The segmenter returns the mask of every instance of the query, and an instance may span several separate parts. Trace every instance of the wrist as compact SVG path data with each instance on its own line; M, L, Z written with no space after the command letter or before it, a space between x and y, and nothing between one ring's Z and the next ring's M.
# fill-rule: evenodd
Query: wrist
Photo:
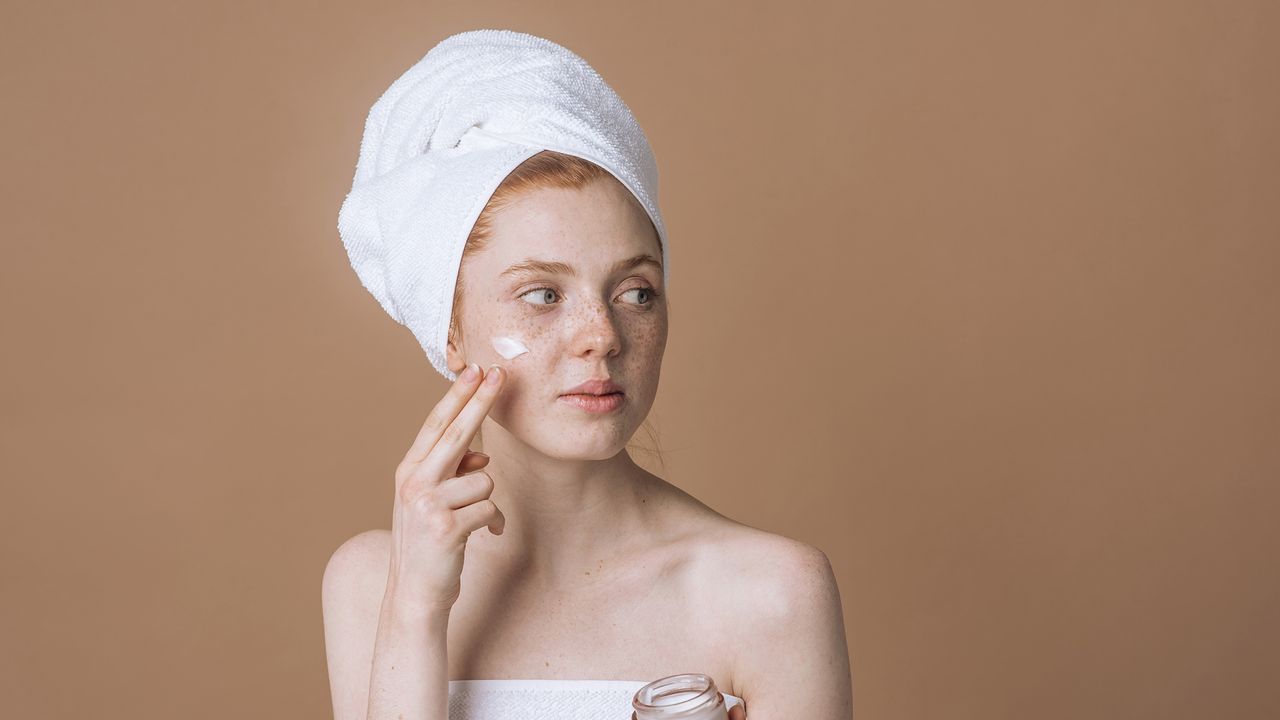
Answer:
M452 606L429 601L417 593L406 592L393 581L388 581L382 605L382 614L399 623L438 625L447 625Z

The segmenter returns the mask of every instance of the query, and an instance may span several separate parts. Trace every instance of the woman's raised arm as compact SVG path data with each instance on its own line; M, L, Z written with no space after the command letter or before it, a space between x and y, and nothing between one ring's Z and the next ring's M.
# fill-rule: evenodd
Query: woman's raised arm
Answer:
M340 548L326 569L324 588L326 638L336 720L371 720L411 718L446 720L448 707L448 668L446 644L449 613L460 594L464 551L471 532L484 526L501 535L506 519L489 497L495 484L481 469L489 458L467 450L502 386L504 372L495 365L481 383L480 368L469 366L430 414L396 471L391 533L387 536L386 573L373 638L358 629L370 627L369 592L345 585L371 563L346 559ZM368 690L362 700L359 688Z

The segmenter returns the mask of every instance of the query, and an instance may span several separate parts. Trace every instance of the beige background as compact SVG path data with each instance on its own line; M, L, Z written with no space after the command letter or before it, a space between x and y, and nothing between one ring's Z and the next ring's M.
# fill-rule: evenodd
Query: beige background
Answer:
M503 26L553 38L587 57L633 108L656 149L673 246L671 334L653 423L664 455L637 458L730 517L822 547L841 581L858 718L1258 718L1280 714L1280 584L1275 567L1280 468L1280 107L1275 2L900 2L436 3L150 2L7 4L0 39L3 76L2 450L0 693L9 718L321 718L330 714L320 611L320 578L330 551L355 532L389 525L391 470L444 387L408 331L385 316L351 271L335 228L369 106L391 81L451 32Z

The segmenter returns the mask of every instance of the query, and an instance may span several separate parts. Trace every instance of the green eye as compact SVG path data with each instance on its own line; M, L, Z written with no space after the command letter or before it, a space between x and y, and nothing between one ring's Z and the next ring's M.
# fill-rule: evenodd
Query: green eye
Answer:
M641 305L648 305L652 304L654 299L659 295L654 289L646 287L637 287L624 292L623 295L627 295L629 293L639 293L641 298L645 298L635 303Z
M536 288L528 291L519 297L524 298L530 296L540 297L544 301L531 301L531 304L552 304L548 299L547 301L548 294L556 295L556 291L550 288Z

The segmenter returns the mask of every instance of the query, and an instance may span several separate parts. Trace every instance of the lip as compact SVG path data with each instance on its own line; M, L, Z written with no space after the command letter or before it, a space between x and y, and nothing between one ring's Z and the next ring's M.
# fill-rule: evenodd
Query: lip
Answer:
M624 394L620 392L600 395L586 394L567 394L559 396L558 401L572 405L584 411L595 414L602 414L615 411L623 404Z
M623 403L625 396L623 389L609 378L592 378L568 390L559 396L558 400L590 413L597 414L609 413L618 409Z
M614 393L623 393L623 388L619 386L608 377L601 379L592 379L565 391L561 395L562 397L568 395L592 395L599 396Z

